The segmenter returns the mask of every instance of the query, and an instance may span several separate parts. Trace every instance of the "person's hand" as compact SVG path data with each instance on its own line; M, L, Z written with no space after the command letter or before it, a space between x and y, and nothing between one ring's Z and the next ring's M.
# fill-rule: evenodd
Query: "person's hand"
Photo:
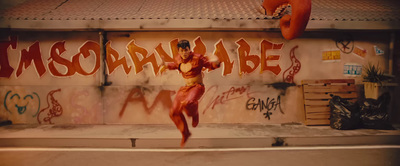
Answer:
M164 65L162 65L159 70L159 72L161 75L166 71L167 67Z
M217 61L214 63L216 63L219 68L221 64L221 62L218 58Z
M212 62L215 67L215 68L219 68L221 64L221 62L218 58Z

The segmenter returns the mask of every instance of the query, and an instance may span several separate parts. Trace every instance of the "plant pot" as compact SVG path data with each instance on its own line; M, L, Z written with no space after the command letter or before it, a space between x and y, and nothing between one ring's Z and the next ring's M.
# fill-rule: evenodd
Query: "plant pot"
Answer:
M373 82L364 82L364 88L365 98L379 99L378 98L379 96L386 92L389 92L389 87L397 86L397 84L395 83L383 83L381 84Z

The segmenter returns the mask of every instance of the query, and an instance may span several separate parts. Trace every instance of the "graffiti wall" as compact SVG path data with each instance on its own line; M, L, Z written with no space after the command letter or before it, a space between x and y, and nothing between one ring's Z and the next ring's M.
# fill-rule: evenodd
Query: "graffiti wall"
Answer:
M173 124L168 115L179 88L185 85L185 80L177 70L171 70L161 73L160 69L163 65L173 62L178 55L177 42L182 39L190 40L192 52L204 55L212 62L221 61L220 68L213 70L203 70L204 95L199 99L199 109L200 123L272 123L304 123L303 98L301 87L301 79L331 79L350 78L355 79L357 84L361 84L361 76L362 66L369 63L378 64L386 70L389 34L345 33L347 34L314 32L307 33L301 38L289 41L282 38L279 32L240 32L234 31L212 32L175 31L173 32L106 32L104 47L102 47L97 32L20 32L2 36L0 46L0 100L3 101L0 110L0 119L10 119L15 123L50 124Z

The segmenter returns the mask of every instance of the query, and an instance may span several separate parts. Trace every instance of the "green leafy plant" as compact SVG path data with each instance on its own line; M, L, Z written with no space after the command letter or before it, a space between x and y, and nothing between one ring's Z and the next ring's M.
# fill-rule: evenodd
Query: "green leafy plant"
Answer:
M364 75L363 76L364 82L372 82L382 84L382 82L384 82L390 80L392 77L385 75L383 71L379 68L379 64L376 66L369 63L369 65L363 67L364 71Z

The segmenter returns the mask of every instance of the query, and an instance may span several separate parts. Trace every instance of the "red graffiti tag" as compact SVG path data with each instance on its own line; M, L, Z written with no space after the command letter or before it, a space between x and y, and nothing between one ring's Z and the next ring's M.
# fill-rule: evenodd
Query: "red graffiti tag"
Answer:
M299 60L295 57L294 50L299 47L297 46L295 46L295 47L291 49L290 54L290 58L292 63L290 67L283 73L283 78L284 82L290 83L294 83L294 75L298 73L299 72L301 68L301 64Z
M204 115L209 108L214 109L215 106L221 104L225 104L226 102L238 99L244 96L245 94L249 99L250 91L250 86L240 86L242 87L234 88L236 87L231 87L228 91L222 92L222 93L218 95L214 95L217 93L215 92L213 97L211 99L206 106L206 107L203 112ZM218 86L216 85L212 86L206 91L206 94L214 89L215 89L216 92L218 90Z
M72 61L70 61L60 56L66 51L65 46L65 41L61 42L58 42L54 44L51 48L49 62L48 66L50 71L52 75L57 76L71 76L75 74L77 72L85 76L90 75L92 75L98 71L100 67L100 48L99 44L96 43L91 41L87 41L79 50L80 51L79 53L74 55L72 59ZM81 54L84 58L87 58L92 55L90 52L91 52L92 50L95 54L96 60L94 64L96 64L95 65L92 71L88 73L81 66L80 62L80 58ZM66 67L67 68L67 72L63 74L55 67L55 63Z
M12 49L16 49L17 45L17 37L15 36L11 36L9 41L1 41L0 44L0 77L4 77L9 78L14 70L15 69L11 67L9 63L8 54L8 49L11 44Z
M47 98L47 102L48 106L40 111L37 117L37 120L40 125L41 123L40 116L44 111L49 110L47 114L47 117L43 118L44 123L45 122L47 122L50 124L55 124L50 120L54 117L58 117L61 116L63 112L63 108L62 107L59 103L54 97L53 95L55 92L59 92L62 90L60 89L56 89L58 90L53 90L48 93ZM49 101L50 99L50 103Z
M165 107L167 108L171 108L172 106L172 101L171 96L175 94L175 91L165 90L161 90L157 96L156 97L153 103L149 108L148 105L148 104L144 96L146 96L140 88L135 88L131 90L127 97L121 110L119 114L119 117L122 117L125 111L128 104L131 103L137 102L141 102L143 107L148 114L151 114L157 104L160 103Z
M18 78L21 74L23 70L21 69L26 69L31 65L32 61L34 62L36 69L36 70L40 77L43 76L43 75L46 71L43 61L41 57L40 49L38 40L33 45L29 47L29 50L23 49L21 52L21 57L18 69L17 70L16 75Z

